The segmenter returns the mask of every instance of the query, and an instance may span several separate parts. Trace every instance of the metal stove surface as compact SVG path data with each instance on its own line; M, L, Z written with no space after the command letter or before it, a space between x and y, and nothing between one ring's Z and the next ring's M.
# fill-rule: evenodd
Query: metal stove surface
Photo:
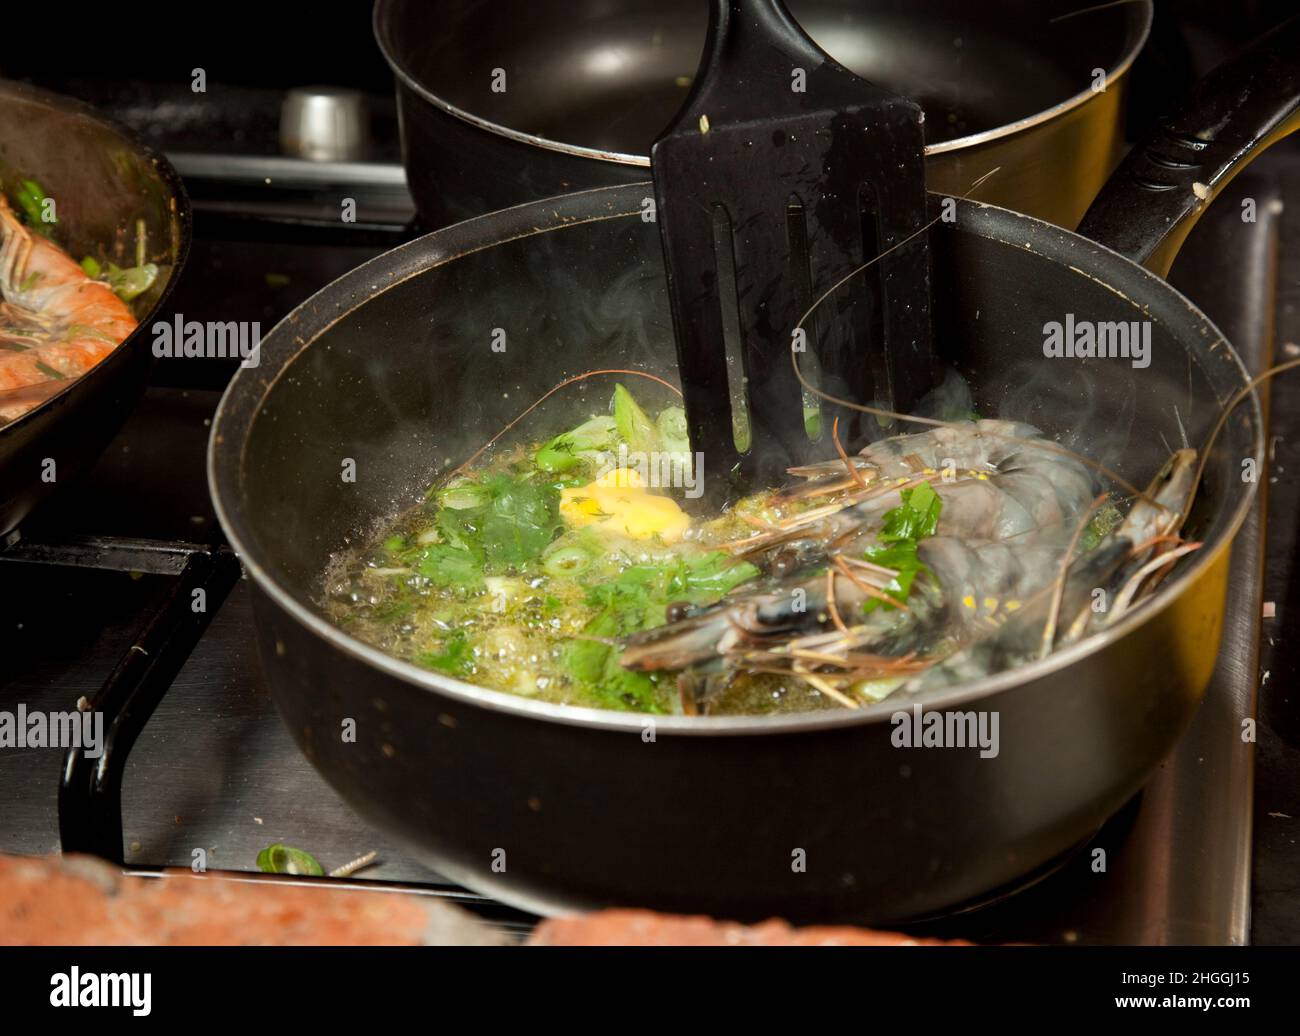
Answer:
M1218 671L1191 729L1142 794L1101 830L1087 849L1106 849L1106 871L1094 872L1092 851L1078 852L1032 886L976 910L927 923L917 930L980 940L1142 944L1242 943L1249 937L1254 747L1240 738L1241 719L1256 715L1265 500L1263 495L1234 547L1229 609ZM84 485L64 492L0 558L0 658L0 707L67 709L81 696L94 694L173 586L186 543L207 545L220 539L202 475L207 426L229 368L207 367L201 376L175 362L160 365L159 380ZM275 841L305 848L330 869L374 849L380 861L352 881L399 886L455 898L517 931L528 927L529 918L450 885L382 833L359 820L298 752L274 710L255 661L253 620L243 581L236 582L181 665L136 743L124 770L121 816L123 859L132 868L189 867L202 849L208 868L255 874L257 852ZM1300 282L1300 198L1292 214L1273 204L1285 183L1300 183L1296 159L1280 156L1255 164L1232 188L1257 200L1260 224L1243 234L1235 198L1225 197L1197 230L1175 270L1174 281L1217 321L1254 371L1269 364L1276 321L1296 321L1295 312L1277 304L1277 283ZM381 249L384 235L294 251L285 228L260 234L260 242L222 239L229 226L199 214L200 244L178 290L176 307L196 317L218 305L222 318L273 319L339 271ZM0 852L43 853L58 851L61 753L30 748L0 752ZM1276 327L1283 340L1300 338L1300 326ZM1270 920L1271 930L1286 931L1288 920ZM293 275L266 278L291 266Z

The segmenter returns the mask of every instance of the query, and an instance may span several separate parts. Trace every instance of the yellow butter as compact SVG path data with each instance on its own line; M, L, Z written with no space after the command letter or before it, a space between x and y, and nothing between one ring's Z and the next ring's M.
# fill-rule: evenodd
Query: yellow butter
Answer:
M588 485L561 489L560 515L570 526L577 528L592 525L636 539L658 538L668 545L679 540L689 527L690 519L672 499L648 492L639 473L633 468L613 468Z

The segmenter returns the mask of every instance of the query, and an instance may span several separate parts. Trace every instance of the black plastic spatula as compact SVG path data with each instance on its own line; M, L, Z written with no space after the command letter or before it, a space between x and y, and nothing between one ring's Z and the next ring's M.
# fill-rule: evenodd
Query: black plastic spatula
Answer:
M682 111L651 149L658 221L665 254L678 354L692 445L704 458L706 493L715 500L772 482L788 466L826 455L831 418L839 413L841 439L851 446L864 440L861 416L845 408L822 408L820 443L809 440L802 390L791 361L794 349L802 373L818 369L818 387L836 397L904 409L926 388L930 377L929 268L924 184L922 114L918 106L854 76L806 37L779 0L712 0L709 33L697 78ZM735 446L724 333L739 337L751 445L743 454ZM812 301L867 260L887 252L881 260L843 285L808 321L802 342L792 332Z

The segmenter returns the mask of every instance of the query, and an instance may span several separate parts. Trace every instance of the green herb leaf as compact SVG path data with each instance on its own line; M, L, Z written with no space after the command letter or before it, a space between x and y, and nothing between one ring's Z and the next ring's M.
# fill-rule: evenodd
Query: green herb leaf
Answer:
M900 494L901 505L886 512L883 518L882 530L878 537L881 542L916 541L934 534L942 507L940 499L928 482L923 482L914 487L902 490Z
M1119 524L1123 517L1122 513L1114 504L1106 503L1098 509L1089 521L1080 539L1079 548L1079 553L1086 553L1096 548L1101 541Z
M473 662L472 649L465 631L457 629L446 640L441 651L426 653L416 656L415 661L422 666L439 670L452 675L465 676L471 671Z
M618 663L619 652L609 645L596 640L575 638L565 648L565 667L572 676L583 683L609 706L661 714L664 710L658 699L658 679L656 675L626 670ZM621 621L614 609L607 609L592 619L583 632L593 637L611 638L618 635Z
M917 555L917 543L910 541L905 541L885 546L869 547L864 552L864 559L897 571L897 575L883 588L885 593L899 601L906 601L916 576L923 571L932 574ZM863 612L870 613L882 606L891 607L877 598L871 598L863 604Z
M465 591L476 591L483 588L484 578L481 563L469 549L451 544L429 544L420 549L414 566L421 575L439 585Z
M685 563L685 588L688 596L694 597L700 595L719 598L738 585L758 576L761 570L747 562L736 562L724 552L716 551L688 558ZM693 601L693 603L712 603L712 601Z
M256 860L259 870L266 873L318 876L323 876L325 872L320 864L311 854L299 849L276 843L259 852Z
M878 544L866 549L863 556L868 561L895 570L897 574L884 589L885 593L901 602L907 599L917 575L923 572L933 579L933 572L918 558L918 541L934 534L942 509L942 501L927 481L900 492L901 506L885 511ZM882 606L891 606L874 597L863 604L863 612L870 613Z
M725 552L715 551L658 563L642 563L629 566L612 579L597 584L587 593L587 603L601 609L583 630L588 636L611 639L664 624L668 604L684 600L696 604L711 604L736 585L759 575L759 569L746 562L735 563ZM565 665L568 672L611 706L636 708L642 711L661 712L659 674L638 673L623 669L618 661L619 651L599 640L575 639L565 649Z
M434 518L434 526L443 541L397 557L437 583L462 589L481 589L484 574L502 574L535 561L550 544L563 525L558 513L559 492L553 486L508 474L495 474L482 482L464 481L435 493L441 504Z
M487 482L492 498L482 517L478 533L488 571L496 571L523 564L539 556L563 525L558 514L558 494L546 486L498 475Z

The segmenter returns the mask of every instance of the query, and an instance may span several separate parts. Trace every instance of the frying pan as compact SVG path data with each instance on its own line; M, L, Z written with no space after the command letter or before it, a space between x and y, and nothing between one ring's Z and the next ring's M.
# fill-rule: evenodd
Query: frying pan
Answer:
M1028 665L925 697L925 709L997 715L1001 747L988 759L971 749L894 748L896 700L853 711L775 716L657 717L556 706L487 690L394 659L331 626L318 607L326 562L419 497L433 476L467 456L546 389L580 370L624 366L671 373L674 355L657 227L641 218L649 183L582 192L505 210L437 232L371 261L306 301L265 339L261 367L236 373L216 415L209 450L209 478L219 516L251 579L260 658L277 707L302 750L361 815L401 836L440 872L488 895L544 914L614 904L741 918L854 919L886 924L935 914L1012 884L1078 846L1140 788L1186 727L1205 690L1218 650L1231 541L1254 499L1242 462L1262 462L1261 412L1253 394L1232 413L1209 458L1187 533L1203 543L1147 603L1098 635ZM1203 443L1224 402L1248 382L1238 356L1196 306L1135 260L1167 260L1174 243L1249 156L1298 124L1300 21L1282 27L1212 75L1160 134L1137 149L1103 191L1085 225L1126 228L1126 254L1029 216L966 200L931 227L937 350L968 381L980 414L1028 421L1145 484L1175 445ZM1150 365L1045 358L1042 327L1067 313L1097 321L1151 321ZM589 412L611 387L601 383L573 412Z
M708 6L695 0L541 0L503 5L472 0L377 0L374 16L375 36L395 76L407 180L422 215L431 227L562 192L649 179L649 146L684 101L701 56ZM1085 0L1004 0L980 5L960 0L790 0L789 10L817 43L853 72L920 103L925 111L929 188L958 195L989 169L1002 168L981 198L1073 229L1111 170L1122 138L1120 123L1130 66L1145 42L1153 19L1150 0L1096 7Z
M45 497L83 472L109 442L144 389L151 361L149 322L165 300L188 254L191 234L190 205L179 177L168 161L130 133L80 102L23 84L0 80L0 189L7 189L20 178L34 179L57 204L58 224L52 239L77 260L86 256L125 267L136 265L136 221L144 221L148 261L159 264L160 273L152 288L131 303L139 324L135 332L91 370L21 418L0 427L0 537L14 529Z

